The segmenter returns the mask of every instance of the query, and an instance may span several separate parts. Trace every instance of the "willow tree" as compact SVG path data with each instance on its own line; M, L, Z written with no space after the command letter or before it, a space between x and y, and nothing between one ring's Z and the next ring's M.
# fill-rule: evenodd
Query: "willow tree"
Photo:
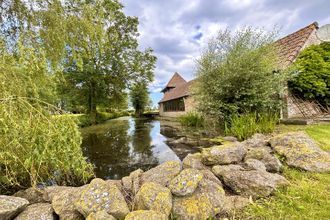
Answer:
M7 13L1 16L2 20L7 20L6 24L2 28L3 32L12 37L9 42L15 42L15 35L11 34L28 30L34 36L30 38L37 47L43 48L50 69L53 74L57 75L60 97L63 105L75 103L75 105L84 105L94 122L96 115L96 110L99 105L105 106L113 103L120 104L127 97L125 93L130 84L136 81L143 81L147 83L153 79L153 71L156 59L153 55L150 48L144 51L138 50L138 18L126 16L123 11L123 6L116 0L93 0L89 1L79 0L54 0L44 1L32 0L28 1L18 0L13 1L5 0L3 5Z

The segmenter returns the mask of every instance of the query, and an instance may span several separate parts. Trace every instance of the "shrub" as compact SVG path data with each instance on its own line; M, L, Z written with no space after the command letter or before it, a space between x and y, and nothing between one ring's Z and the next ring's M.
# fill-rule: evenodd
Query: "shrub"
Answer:
M36 101L32 101L25 98L8 98L1 100L0 105L0 184L3 188L16 187L25 187L34 186L41 183L45 184L50 183L55 183L63 185L76 185L86 183L93 175L93 166L84 159L80 146L81 144L81 136L76 123L72 118L66 117L52 117L50 113L55 111L47 106L47 108Z
M228 31L220 32L214 39L209 42L208 46L198 61L197 68L198 79L196 92L200 109L204 115L209 115L215 118L220 122L230 119L232 115L250 112L262 112L270 109L275 110L279 108L280 101L277 97L284 88L284 82L286 74L279 74L275 72L277 63L277 56L275 47L272 43L275 35L251 28L246 28L233 34Z
M232 135L236 136L239 140L244 140L250 137L254 134L259 132L260 133L270 133L274 131L275 127L278 122L279 118L277 114L271 113L263 113L259 114L255 113L246 113L248 114L238 115L233 115L229 121L225 123L225 134L228 135Z
M293 78L290 80L289 85L290 89L295 93L307 99L316 99L324 104L330 104L330 43L325 43L325 42L319 45L313 45L307 48L301 52L297 59L292 68L293 73Z
M181 124L181 125L189 127L203 127L204 122L204 118L203 117L200 113L196 112L189 112L184 115L180 116L179 119L178 119Z

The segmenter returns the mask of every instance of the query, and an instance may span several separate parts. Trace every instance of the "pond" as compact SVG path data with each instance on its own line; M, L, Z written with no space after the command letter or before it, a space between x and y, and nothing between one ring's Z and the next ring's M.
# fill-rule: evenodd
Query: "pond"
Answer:
M119 179L133 171L139 168L147 170L169 160L181 160L189 153L197 152L204 145L209 143L203 139L205 135L202 135L191 132L184 132L180 125L176 122L148 119L138 119L130 117L123 117L116 119L110 120L105 123L85 128L82 129L83 140L82 145L83 152L90 162L95 165L95 173L97 177L105 179ZM189 140L186 138L190 136Z

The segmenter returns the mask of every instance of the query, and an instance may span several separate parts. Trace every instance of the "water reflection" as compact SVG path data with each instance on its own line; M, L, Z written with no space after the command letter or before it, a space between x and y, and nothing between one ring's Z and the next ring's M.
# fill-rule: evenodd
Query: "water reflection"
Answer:
M136 119L128 117L118 119L109 121L103 124L82 129L83 139L82 147L84 154L95 166L95 170L96 176L106 179L118 179L129 174L132 171L138 168L146 170L159 164L169 160L179 160L178 156L173 151L166 143L167 138L160 133L160 122L156 120L144 119Z

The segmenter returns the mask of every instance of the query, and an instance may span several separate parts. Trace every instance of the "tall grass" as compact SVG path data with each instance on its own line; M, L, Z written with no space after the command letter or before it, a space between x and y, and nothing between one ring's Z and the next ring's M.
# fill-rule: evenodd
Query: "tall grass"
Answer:
M236 115L232 116L229 122L225 122L225 134L228 135L232 135L236 136L239 140L244 140L252 136L253 134L258 133L270 133L274 131L275 127L279 120L279 118L277 114L273 113L249 113L241 115Z
M191 127L196 127L194 128L203 127L204 125L204 119L202 115L200 113L196 112L189 112L184 115L180 116L178 119L182 126Z

